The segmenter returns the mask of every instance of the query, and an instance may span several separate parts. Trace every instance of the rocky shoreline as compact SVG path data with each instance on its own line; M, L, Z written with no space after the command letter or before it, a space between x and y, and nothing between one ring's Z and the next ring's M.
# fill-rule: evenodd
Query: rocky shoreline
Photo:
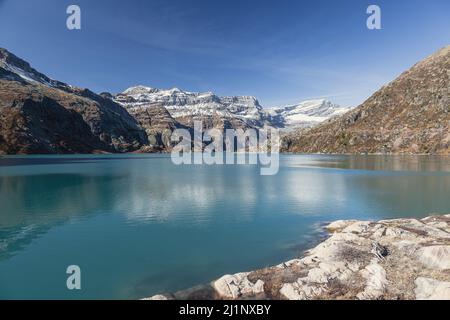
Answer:
M398 219L374 221L339 220L326 226L330 236L314 248L306 252L303 258L291 260L269 268L223 276L209 284L170 294L156 295L145 300L192 299L278 299L299 300L322 299L357 299L364 300L387 299L450 299L450 214L446 215L434 215L421 219Z

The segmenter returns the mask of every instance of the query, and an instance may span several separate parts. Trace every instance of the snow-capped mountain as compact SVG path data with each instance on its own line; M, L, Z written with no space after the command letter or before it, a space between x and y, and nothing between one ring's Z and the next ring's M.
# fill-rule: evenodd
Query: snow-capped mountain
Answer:
M237 120L243 124L240 126L257 127L263 127L267 125L271 125L271 115L265 110L261 106L256 98L251 96L242 96L220 97L211 92L205 92L201 93L184 91L177 88L165 90L142 86L136 86L128 89L114 97L114 100L122 105L130 111L134 111L142 109L150 108L155 105L164 106L173 118L183 122L186 119L212 117L219 118L223 120Z
M0 48L0 67L5 70L10 72L15 75L20 77L21 79L30 83L39 83L51 87L62 89L67 89L71 87L71 86L59 81L50 78L31 67L29 63L8 52L6 49Z
M290 130L302 127L311 127L331 118L348 112L352 108L346 107L342 107L325 99L317 99L313 100L304 101L298 104L271 109L272 113L278 115L283 122L283 128Z
M190 118L218 117L222 119L228 119L239 120L245 126L259 128L266 126L289 130L300 127L311 127L329 118L346 112L350 108L344 108L323 99L305 101L298 104L278 108L264 109L255 97L249 96L236 96L220 97L211 92L200 93L184 91L177 88L165 90L142 86L138 86L130 88L115 96L114 100L122 105L132 113L157 105L164 106L173 118L183 122L183 119Z
M311 126L339 113L342 108L324 100L308 101L296 105L271 109L263 108L254 96L219 96L211 92L190 92L174 88L165 90L142 86L132 87L116 95L105 93L97 94L87 89L80 88L52 79L33 68L30 64L4 49L0 48L0 103L9 107L0 110L0 116L6 119L12 118L17 110L21 110L27 122L23 127L27 134L7 132L6 137L12 137L11 141L1 146L0 152L9 153L19 152L30 153L37 152L44 153L62 152L125 151L142 150L147 152L167 150L172 147L171 134L177 127L193 130L193 120L201 120L205 129L209 128L226 129L230 128L239 129L272 127L287 131L299 127ZM27 137L19 143L15 143L18 137Z

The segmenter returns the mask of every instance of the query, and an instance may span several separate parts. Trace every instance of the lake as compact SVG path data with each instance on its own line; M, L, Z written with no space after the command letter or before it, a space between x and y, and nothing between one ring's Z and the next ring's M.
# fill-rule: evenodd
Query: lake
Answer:
M0 157L0 299L137 299L158 293L171 292L206 283L222 275L269 266L300 256L304 250L316 244L324 235L321 227L327 222L339 219L375 219L405 217L422 217L432 213L441 214L450 213L450 156L358 156L280 155L280 171L275 176L261 176L257 165L173 165L169 155L122 155L80 155ZM66 267L77 264L81 269L81 290L68 290L66 286Z

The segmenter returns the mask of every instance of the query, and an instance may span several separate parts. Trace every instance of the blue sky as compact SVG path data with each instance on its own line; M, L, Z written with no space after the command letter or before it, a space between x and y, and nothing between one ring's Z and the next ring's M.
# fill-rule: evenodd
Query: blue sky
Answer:
M406 0L374 1L354 0L336 1L328 0L300 1L174 0L127 1L43 0L0 0L0 45L28 61L37 69L53 78L96 91L120 92L128 87L139 84L160 88L178 87L190 91L212 91L220 95L255 95L265 107L295 103L305 99L323 97L344 105L358 105L378 89L417 62L450 42L450 0ZM66 9L69 4L79 4L82 12L82 30L69 31L66 27ZM382 30L367 30L366 25L366 9L370 3L380 5L382 13Z

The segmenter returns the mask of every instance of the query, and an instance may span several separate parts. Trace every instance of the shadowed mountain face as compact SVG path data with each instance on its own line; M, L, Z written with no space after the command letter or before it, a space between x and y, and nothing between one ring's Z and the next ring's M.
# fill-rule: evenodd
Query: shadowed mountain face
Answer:
M388 85L383 87L357 108L335 119L330 120L311 129L297 131L285 137L284 142L284 150L293 152L334 153L427 153L450 154L450 101L449 97L450 83L450 46L447 46L414 66Z
M86 89L77 88L51 79L35 70L26 62L4 49L0 49L0 153L12 154L29 153L81 153L104 152L124 152L136 150L148 142L146 135L137 122L125 109L111 100L96 94Z

